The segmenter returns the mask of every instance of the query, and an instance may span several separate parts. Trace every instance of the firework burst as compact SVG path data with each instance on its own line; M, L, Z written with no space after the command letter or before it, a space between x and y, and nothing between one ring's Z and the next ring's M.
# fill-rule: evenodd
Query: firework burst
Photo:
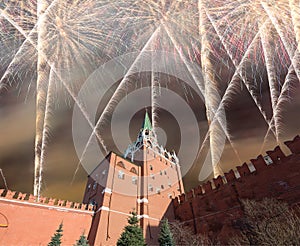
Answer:
M221 174L219 160L222 153L219 147L224 138L227 139L238 157L231 132L225 126L226 117L222 108L230 108L235 96L244 88L248 91L260 114L266 122L267 130L265 140L272 134L279 145L284 135L284 120L281 113L290 97L294 82L300 78L299 50L300 44L300 12L299 1L293 0L242 0L186 1L150 0L140 1L134 0L122 1L96 0L24 0L20 1L6 1L0 4L0 30L1 68L0 87L3 93L16 83L36 83L37 101L35 157L35 183L34 194L40 196L41 180L49 131L49 124L55 93L63 88L79 107L101 144L105 147L101 134L97 131L113 111L129 84L137 82L126 77L122 79L98 120L95 127L76 96L76 92L80 86L76 81L75 70L86 78L92 70L110 59L132 51L143 53L150 50L161 50L174 53L184 64L204 98L209 129L208 135L215 175ZM152 109L153 123L156 128L160 81L158 73L152 73ZM268 86L270 101L268 105L262 99L261 88ZM201 69L204 81L200 78L190 65L191 62L198 65ZM135 69L135 62L130 71Z

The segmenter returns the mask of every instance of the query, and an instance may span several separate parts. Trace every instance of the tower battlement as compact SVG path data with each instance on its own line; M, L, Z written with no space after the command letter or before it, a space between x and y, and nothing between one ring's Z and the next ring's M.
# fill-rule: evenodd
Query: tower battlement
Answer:
M244 162L241 166L237 166L236 169L232 169L225 173L224 172L224 176L219 176L208 181L207 182L192 189L185 194L181 194L173 200L176 200L174 204L178 204L187 200L185 199L193 197L200 195L206 195L213 191L217 190L224 185L230 185L235 182L240 180L249 175L256 176L262 171L273 168L277 165L284 163L295 157L295 155L300 154L300 138L298 134L293 140L284 142L292 153L288 156L285 155L279 146L277 146L272 150L266 151L266 155L259 155L255 158L251 159L249 163Z
M38 206L47 208L52 207L52 209L63 209L73 211L89 211L92 213L93 209L94 211L94 206L90 204L79 203L66 200L63 200L55 198L40 197L39 200L34 196L32 194L19 192L20 191L13 191L4 189L0 189L0 200L8 202L17 203L32 206Z
M292 154L286 156L278 145L273 150L267 151L265 156L261 155L240 166L225 173L223 177L219 176L173 199L173 204L176 218L186 225L192 227L195 233L210 235L224 243L231 235L235 233L234 222L243 216L243 210L241 203L241 199L249 199L260 200L266 197L271 197L285 201L291 206L296 206L300 204L300 188L299 184L300 176L300 137L296 136L292 141L285 142Z

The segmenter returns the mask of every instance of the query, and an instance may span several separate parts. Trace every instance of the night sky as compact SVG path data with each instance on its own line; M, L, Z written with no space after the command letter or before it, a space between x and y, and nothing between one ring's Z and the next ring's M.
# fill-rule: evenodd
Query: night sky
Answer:
M213 104L218 95L222 99L234 76L234 86L224 104L226 126L231 141L226 139L219 163L223 173L280 144L285 153L290 154L282 142L293 139L300 131L300 120L299 45L300 31L291 15L299 13L290 11L289 1L284 0L264 6L258 1L208 1L200 10L197 1L142 1L138 4L134 1L89 1L59 1L50 8L46 22L47 30L43 48L48 63L40 67L51 72L43 85L46 89L51 77L55 83L51 93L44 168L43 172L42 195L81 202L88 173L82 166L76 171L80 160L73 144L74 125L72 121L75 97L88 79L95 75L94 71L102 71L95 79L95 87L89 88L85 97L89 99L93 92L103 92L102 98L95 99L96 117L91 116L92 125L96 123L114 93L118 91L115 108L111 109L98 129L108 150L123 154L126 146L135 140L142 124L146 108L150 112L151 94L144 93L142 89L152 92L156 90L156 124L159 142L168 150L183 151L179 156L181 165L184 170L184 183L187 190L199 183L198 175L209 151L209 144L204 138L209 128L206 103ZM0 165L9 189L29 193L33 193L34 167L34 149L35 133L38 53L35 47L37 32L30 33L37 21L35 1L24 1L22 8L16 3L5 1L0 7L8 17L0 16ZM279 144L272 133L265 139L268 126L255 101L259 103L267 121L273 117L272 100L282 92L281 103L276 113L279 124ZM112 67L109 62L120 56L135 53L139 60L127 78L128 83L122 84L124 77L118 75L125 66L128 57ZM194 80L206 88L206 95L202 95ZM155 72L155 66L160 69L165 63L169 71ZM113 80L112 84L108 83L103 74L109 70L108 78ZM25 41L24 34L31 35L32 43ZM0 188L5 188L4 177L0 177ZM266 24L264 32L260 33L262 22ZM159 51L150 57L146 51ZM194 159L194 163L188 164L188 157ZM60 82L65 79L68 87ZM153 67L146 68L149 61ZM107 155L101 147L102 155ZM92 166L98 165L96 159ZM116 90L121 83L121 90ZM140 93L134 98L135 92ZM21 46L23 51L18 53ZM176 62L172 63L173 56ZM186 140L183 146L182 139ZM157 81L156 87L152 86Z

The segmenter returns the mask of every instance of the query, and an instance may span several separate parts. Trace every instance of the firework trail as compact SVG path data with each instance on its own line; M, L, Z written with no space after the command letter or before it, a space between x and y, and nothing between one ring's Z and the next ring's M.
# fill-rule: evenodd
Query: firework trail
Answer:
M48 0L37 0L37 17L39 21L37 28L37 32L38 36L37 41L37 50L38 54L37 63L37 79L36 86L37 90L36 101L36 123L35 146L35 165L34 180L34 196L40 197L41 179L40 174L42 174L42 166L41 157L43 136L46 107L48 83L50 69L47 63L47 61L44 55L46 53L45 51L47 39L47 33L46 18L45 14L44 14L48 7Z
M284 129L283 124L283 119L280 113L281 112L282 112L286 103L291 102L290 91L292 91L293 87L291 86L293 81L297 80L295 73L295 71L293 65L290 65L289 69L284 82L278 98L275 109L272 110L276 112L271 119L271 123L265 135L263 143L261 147L260 152L262 152L267 141L267 139L271 129L271 127L276 116L277 116L277 125L278 129L277 131L281 133ZM293 61L298 60L300 59L300 53L297 52L292 59Z
M47 102L42 102L43 106L46 103L46 107L43 111L44 115L44 121L42 135L42 145L41 147L42 155L40 155L40 161L34 166L38 166L38 172L35 177L35 181L39 182L35 186L36 192L36 196L40 196L42 181L42 173L44 162L44 156L46 145L48 129L48 124L50 112L51 100L52 95L51 92L52 86L54 86L54 77L57 76L58 77L58 81L62 82L64 87L75 102L79 108L92 129L94 126L85 109L81 102L77 101L77 97L72 89L71 90L70 84L63 79L61 75L60 76L53 65L51 69L52 75L49 79L48 92L46 96L46 101ZM55 26L59 32L60 35L54 43L59 43L57 50L52 51L57 53L57 58L63 52L67 58L65 62L60 63L56 66L71 68L70 61L72 55L79 47L81 51L85 51L85 55L89 54L89 50L84 46L79 43L77 43L79 38L72 33L71 37L68 36L65 29L63 25L69 24L64 20L62 20L56 16L54 19L54 15L51 19L50 17L53 12L48 13L50 21L55 19ZM68 43L70 48L64 53L62 45L63 41L66 41L67 37L71 38ZM67 10L68 6L58 7L58 11L62 12L61 18L65 18L66 14L63 12ZM103 147L106 152L106 147L100 135L96 132L96 136ZM94 37L87 36L86 43L94 42ZM82 55L76 57L79 61L84 62ZM45 55L45 51L41 51L41 56ZM49 67L49 62L47 61L48 65ZM94 34L94 32L91 33Z
M214 113L215 113L211 123L213 123L218 120L218 116L222 110L222 107L224 107L228 101L232 100L232 95L238 93L239 89L238 85L239 79L239 74L241 73L242 67L244 63L248 58L249 54L254 50L259 40L259 36L262 29L260 29L260 31L256 34L243 56L241 60L239 65L237 65L235 72L231 79L229 83L218 107ZM209 132L208 132L203 142L206 142L209 136Z
M154 41L152 45L152 55L151 60L152 58L151 64L152 68L151 75L151 114L152 120L151 118L153 130L155 136L157 136L156 132L157 124L158 114L157 110L159 106L158 101L159 95L160 97L160 90L159 73L154 71L158 71L156 62L157 62L159 58L157 56L156 58L155 47L156 49Z
M36 127L35 152L35 162L34 195L37 196L39 192L38 178L40 171L41 146L42 144L42 135L44 122L45 102L47 96L46 95L45 88L47 91L47 86L48 72L49 70L45 63L47 63L43 56L39 56L38 60L38 64L37 71L38 69L37 90L37 94ZM7 76L10 71L10 69L17 60L19 54L22 54L23 49L28 39L32 45L35 45L29 35L27 38L26 32L5 13L1 9L1 14L26 38L19 49L14 58L9 65L6 71L1 79L1 84L6 76ZM44 2L41 2L37 9L37 15L43 15L48 5ZM43 46L40 41L37 45L37 50L42 53ZM39 32L38 39L41 40L42 36L45 35L45 30ZM38 25L39 26L43 25L43 21L41 20Z
M300 24L299 26L300 20L300 6L299 1L294 0L290 0L289 3L293 25L297 43L298 45L298 50L300 53Z
M230 136L225 127L226 125L225 116L218 107L218 122L214 121L213 120L215 117L215 111L211 107L211 112L210 116L212 117L213 124L211 124L209 131L206 135L206 139L203 143L203 145L207 143L207 137L209 136L211 140L211 144L214 151L213 168L214 166L215 176L222 174L222 170L219 166L219 161L222 150L218 147L223 145L224 138L224 134L225 134L237 157L239 161L240 159L239 155L235 148ZM174 45L182 60L198 87L202 95L204 95L204 99L206 103L212 99L206 98L214 95L208 94L205 97L205 86L202 80L199 76L199 72L195 71L195 69L184 55L180 50L178 43L175 38L171 33L168 27L165 24L164 27L169 37ZM213 96L218 97L218 94ZM214 93L218 93L215 90ZM209 134L212 133L212 136Z
M159 106L158 101L160 94L159 90L160 86L159 80L159 76L158 72L152 72L156 70L157 71L155 67L155 64L152 63L151 82L151 114L152 120L151 118L152 123L153 131L156 137L156 131L158 118L158 114L157 110Z
M133 75L134 73L139 71L138 65L140 61L143 57L144 53L148 48L148 51L151 47L151 44L156 37L159 32L160 28L159 26L153 34L152 34L142 50L136 58L135 60L124 76L120 83L107 104L104 109L97 122L89 138L81 155L79 163L81 163L82 160L87 150L87 149L91 142L94 135L97 134L99 135L98 139L103 142L101 135L96 131L103 125L103 121L104 123L106 118L107 117L112 114L114 109L117 105L120 99L122 99L123 93L126 93L127 84L130 83L130 75ZM76 173L78 169L78 166L75 172Z
M45 106L44 115L43 129L42 133L41 148L38 177L37 192L37 198L39 201L42 186L43 172L43 167L44 169L47 142L49 138L49 134L50 124L49 126L52 109L54 105L53 98L54 100L54 93L55 77L55 73L53 67L54 66L51 66L49 74L49 81Z
M268 32L269 26L264 26L263 28L262 26L262 30L260 33L263 51L267 70L269 87L270 89L271 102L273 114L273 120L271 120L269 128L274 126L274 130L277 144L279 144L279 122L278 124L279 113L277 109L278 98L279 96L279 92L277 88L278 83L276 73L276 71L272 57L272 50L270 49L271 45L267 35L271 35Z
M297 39L299 28L297 27L300 23L296 24L295 22L297 19L297 15L295 12L296 6L290 4L292 11L292 13L291 13L294 24L293 26L296 34L296 43L292 42L289 41L286 36L282 24L287 24L285 23L289 20L283 20L279 21L274 13L267 4L263 3L262 4L262 5L270 19L280 38L283 43L291 61L291 66L293 66L293 69L296 74L298 80L300 80L300 68L299 59L295 59L295 57L299 57L299 51L297 48L299 47L299 43ZM281 134L281 129L282 131L283 127L278 125L279 123L283 121L280 121L280 115L282 108L282 103L286 100L281 97L280 100L280 104L277 102L279 105L275 107L274 115L273 115L272 119L275 123L275 128L277 122L277 127L278 135ZM291 77L290 71L292 71L292 69L290 66L285 82L288 85L290 85L289 80ZM289 87L285 86L284 88L285 90L280 95L284 95ZM269 128L266 135L267 136L269 132Z
M28 48L28 41L33 45L37 46L36 45L32 39L30 37L33 33L34 29L30 32L30 34L28 38L25 39L25 40L20 47L9 64L4 73L1 77L0 84L0 89L6 87L6 85L5 81L4 81L9 74L13 72L13 71L20 63L25 53L27 55L32 55L32 52L28 52L26 49ZM2 17L3 17L19 32L22 36L27 37L27 35L25 31L14 21L6 10L7 9L4 10L0 9L0 13ZM8 80L9 85L10 87L12 82Z
M286 24L287 20L283 20L279 21L276 17L277 17L267 4L266 4L262 2L262 6L263 6L266 12L273 24L280 38L283 43L288 54L290 59L293 57L294 52L300 52L298 51L297 50L297 44L296 44L293 42L289 42L289 41L286 37L284 29L283 25ZM294 67L294 68L299 81L300 79L300 70L299 61L296 61L292 59L292 64Z
M23 0L0 3L0 29L1 69L0 88L9 88L15 80L19 82L22 77L29 76L32 81L36 81L36 100L35 181L34 194L39 194L50 128L49 121L54 96L59 84L66 91L79 107L89 124L99 141L105 147L99 129L120 100L124 93L124 85L130 81L130 75L137 72L134 64L121 82L100 118L95 127L75 93L80 86L72 72L76 69L87 77L92 70L112 58L133 51L138 51L142 57L146 47L154 52L158 49L178 54L193 78L205 100L206 112L209 128L208 134L214 163L218 162L217 156L221 155L220 140L224 133L238 157L237 151L232 142L235 133L225 128L223 106L229 107L240 92L239 84L245 86L268 126L265 141L270 131L274 134L278 143L283 135L284 121L282 114L285 104L290 97L289 92L294 81L300 79L299 53L300 49L300 10L299 1L293 0L263 1L258 0L170 1L149 0L141 1L132 0L113 2L106 0L76 0L72 1L54 0L42 0L28 1ZM152 72L151 77L152 121L155 129L157 126L158 99L161 80L159 73ZM269 115L260 90L263 84L267 84L272 115ZM189 63L197 64L203 72L204 83L195 69ZM163 39L165 34L171 41L156 46L155 43ZM158 31L159 25L165 28L166 32ZM155 57L150 58L155 69Z
M231 52L231 50L227 43L225 42L223 37L219 30L215 25L215 23L210 17L208 13L207 15L211 22L214 27L214 28L219 36L222 43L226 50L226 51L234 65L236 70L236 71L240 72L238 74L234 74L241 77L243 82L248 90L257 107L268 125L270 124L260 102L259 101L257 95L256 97L255 87L249 83L247 78L242 71L242 67L244 64L244 63L248 58L239 63L238 62L234 57L234 56ZM246 49L246 53L248 53Z
M83 19L85 23L90 23L89 16L92 20L95 17L93 12L88 15L81 15L80 19L76 14L86 11L86 7L91 7L91 1L74 1L72 6L65 5L63 1L52 1L50 5L45 1L39 1L37 5L38 20L36 24L32 22L33 27L28 36L19 24L15 22L1 8L1 14L25 37L24 41L2 77L1 83L3 80L18 61L20 56L22 55L23 49L28 48L25 44L29 41L33 50L37 50L38 55L37 62L37 100L36 129L35 159L34 195L39 197L41 186L41 179L40 174L42 173L41 158L42 146L43 142L45 147L47 135L43 134L44 130L43 127L48 124L45 120L46 104L49 99L47 94L50 62L56 62L60 68L70 71L71 65L75 66L73 60L76 56L76 62L80 63L84 63L84 58L91 56L93 52L92 49L98 47L98 43L103 44L102 39L97 39L97 34L101 34L103 39L108 37L103 30L99 33L94 29L85 27L81 24L74 34L73 28L74 20L78 21ZM74 100L93 129L93 125L82 105L78 102L69 82L64 79L53 70L56 74L64 87ZM78 8L79 3L81 11L76 12L76 8L70 8L74 6ZM79 48L81 52L74 57L75 53ZM34 40L34 33L37 33L37 41ZM71 15L72 12L74 19L69 19ZM61 55L66 59L59 59ZM53 46L57 48L53 51ZM24 51L23 56L27 54Z
M2 169L0 167L0 171L4 184L6 189L9 190L8 187L7 182Z
M222 128L224 126L225 116L224 114L219 114L220 118L212 123L212 119L215 117L214 113L218 107L221 100L219 91L217 87L217 83L214 77L214 69L210 59L212 49L209 41L208 34L206 28L208 21L205 17L206 16L204 7L202 5L202 1L199 1L199 30L201 38L201 58L202 72L204 76L205 88L205 96L206 112L208 123L209 128L210 144L210 150L211 154L214 177L223 176L224 174L221 169L219 163L222 151L219 146L224 146L225 137Z

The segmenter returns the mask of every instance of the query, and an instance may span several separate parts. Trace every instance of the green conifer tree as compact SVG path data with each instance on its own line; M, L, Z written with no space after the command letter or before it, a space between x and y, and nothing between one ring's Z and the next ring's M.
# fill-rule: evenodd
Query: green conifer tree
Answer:
M86 236L83 235L85 234L82 234L79 239L80 240L77 240L75 245L73 246L89 246L88 240L87 240Z
M167 219L161 221L160 232L158 240L160 246L174 246L175 244L173 238L173 236L170 229L169 224Z
M61 223L55 233L52 237L50 243L49 241L48 246L60 246L61 244L61 237L63 236L62 231L63 233L63 223Z
M128 224L130 225L125 226L124 230L119 239L117 243L117 246L145 246L145 240L143 236L142 230L138 224L139 221L135 212L131 212L131 216L128 219Z

